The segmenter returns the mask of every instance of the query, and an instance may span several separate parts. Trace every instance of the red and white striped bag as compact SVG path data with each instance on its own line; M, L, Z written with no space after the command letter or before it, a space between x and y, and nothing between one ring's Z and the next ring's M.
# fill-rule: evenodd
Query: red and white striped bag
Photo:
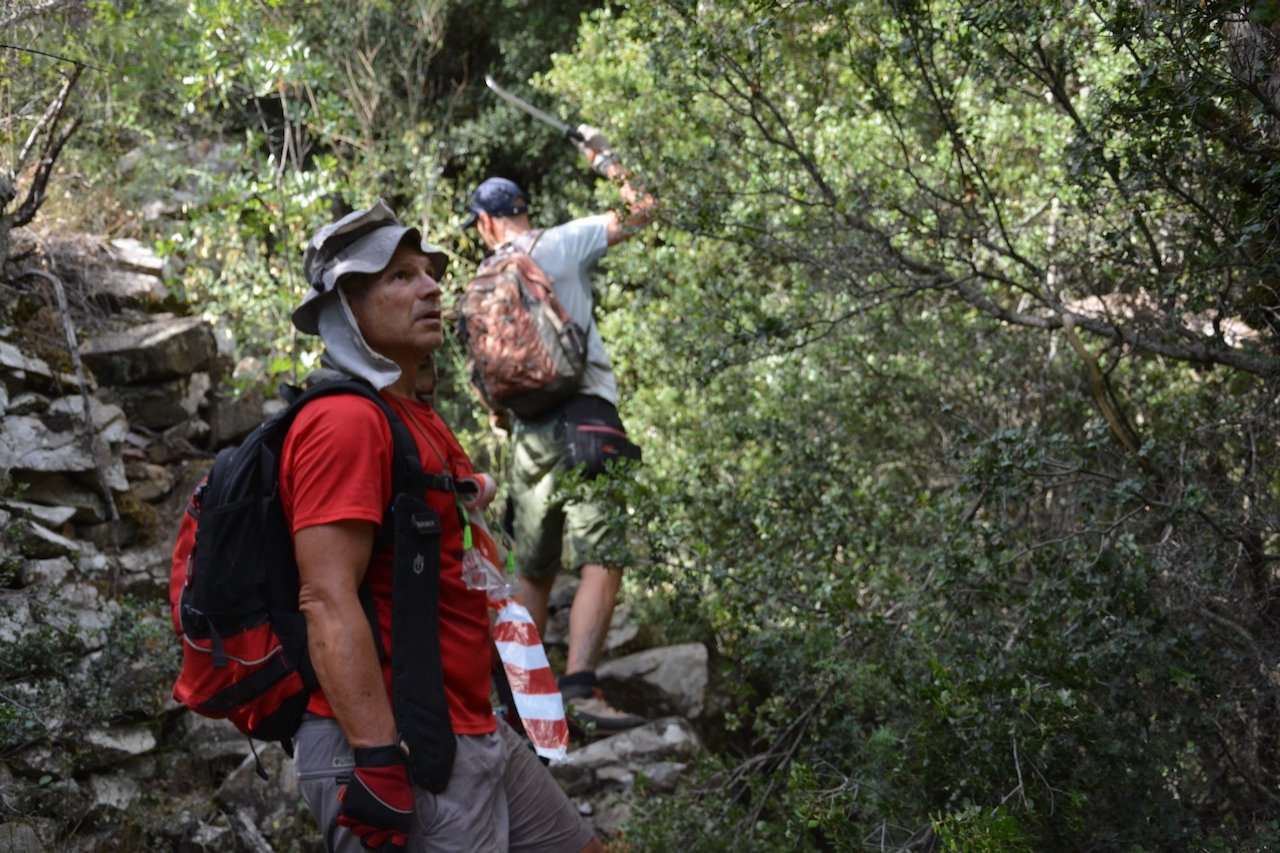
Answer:
M465 481L459 483L459 491L467 517L468 532L464 536L464 578L469 586L487 591L489 607L497 613L492 630L494 642L511 690L516 712L536 753L552 762L566 759L569 735L562 697L536 627L527 609L512 598L516 588L514 581L497 567L504 564L496 541L484 520L483 508L492 498L494 491L492 478L485 474L477 474L475 488Z

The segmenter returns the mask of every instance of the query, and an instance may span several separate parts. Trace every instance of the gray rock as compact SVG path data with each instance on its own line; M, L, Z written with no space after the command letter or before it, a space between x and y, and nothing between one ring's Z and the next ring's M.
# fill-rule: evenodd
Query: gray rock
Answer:
M151 323L125 331L105 334L80 346L82 357L94 372L100 384L125 385L174 379L205 371L211 367L217 349L208 323L197 317L159 319Z
M617 699L623 707L643 709L652 714L676 714L693 719L700 717L705 710L709 678L707 649L700 642L676 646L650 649L603 663L596 669L602 688L609 696Z
M103 441L115 444L123 441L129 435L129 421L124 418L124 410L91 396L88 400L88 408L93 419L93 430ZM84 418L84 402L79 394L71 394L49 403L50 414L71 415L77 428L81 428Z
M164 431L158 439L147 446L146 453L149 460L161 464L170 464L194 457L208 457L208 452L197 448L193 442L201 442L210 432L208 424L197 418L193 418Z
M296 782L293 762L277 744L258 744L258 758L248 754L238 767L230 773L215 795L214 800L225 812L237 815L255 828L270 827L291 819L291 815L305 807ZM256 774L259 761L268 777L265 781Z
M9 401L5 408L5 413L12 416L33 415L47 410L51 402L47 396L34 392L28 391L14 395Z
M85 737L84 742L89 748L85 757L77 761L85 769L117 765L131 758L150 752L157 747L156 735L147 728L139 725L119 725L92 730Z
M103 812L123 812L130 808L141 796L141 789L138 783L131 779L117 775L95 775L90 777L90 787L93 800L92 807Z
M110 444L117 444L126 440L128 433L128 422L124 412L120 407L100 401L95 397L89 397L90 415L94 429L100 440ZM49 420L63 414L75 424L75 429L82 430L84 415L82 398L78 394L58 398L49 404Z
M27 560L23 565L21 577L23 586L38 586L48 588L53 588L61 585L67 577L75 569L72 563L67 557L58 557L50 559Z
M30 778L39 778L47 774L55 780L70 778L74 772L70 757L64 748L54 748L46 744L38 744L26 748L6 757L6 760L17 773ZM55 728L46 721L46 726L51 729Z
M40 841L34 828L26 822L14 821L8 823L0 824L0 849L16 853L45 853L46 848Z
M261 391L253 390L237 396L216 395L210 400L209 423L211 432L210 445L215 448L238 442L246 436L264 420L264 400Z
M112 559L104 554L94 552L82 554L77 564L77 569L87 580L98 579L104 579L110 575L116 565Z
M116 169L119 177L126 178L131 175L136 168L147 158L148 153L144 147L137 147L124 154L117 160Z
M236 811L232 824L234 832L241 848L247 850L251 853L273 853L273 848L256 824L254 815L248 809L241 809Z
M173 205L158 199L153 199L144 203L140 208L144 221L151 223L156 222L174 213L176 209Z
M557 577L548 604L548 619L544 643L549 646L568 647L568 625L572 602L580 580L574 575L562 571ZM602 649L606 656L625 648L637 638L640 629L631 621L629 607L624 600L615 607Z
M13 526L16 530L21 553L34 558L46 558L69 557L79 553L81 547L80 543L67 538L29 519L19 519Z
M132 589L141 584L157 584L157 592L163 591L167 594L167 585L173 546L170 535L160 541L145 547L132 549L120 554L117 561L120 579L126 589Z
M0 469L59 473L95 471L97 465L94 450L87 445L79 426L78 420L52 418L44 419L27 416L6 417L4 431L0 433ZM110 487L123 491L127 486L122 465L117 457L107 452L102 455L108 466Z
M609 796L595 807L592 821L598 831L608 837L614 836L632 816L631 806L624 800L616 796Z
M25 516L41 524L51 528L59 528L73 518L76 513L75 508L63 506L50 506L42 504L11 500L3 502L5 506L19 516Z
M133 238L116 238L109 242L110 251L117 266L158 278L162 278L164 262L150 247ZM130 156L135 152L130 152L126 157Z
M38 358L26 355L14 345L4 341L0 341L0 368L7 374L19 379L25 379L28 373L46 379L52 379L54 374L52 370L46 362Z
M155 752L150 752L136 757L120 766L117 771L134 780L145 782L160 778L159 773L159 764Z
M61 586L57 593L58 604L46 616L46 623L61 630L68 630L74 625L76 632L88 649L100 648L104 634L121 608L119 602L112 600L103 600L97 586L87 583L69 583ZM83 663L91 663L87 658Z
M151 275L129 270L107 269L102 271L94 286L96 292L113 298L121 304L132 307L144 307L148 305L163 303L171 294L162 280Z
M172 849L178 849L177 841L193 836L201 825L198 816L189 809L181 809L175 814L171 815L169 820L159 830L165 837L171 839L175 842Z
M174 477L166 467L152 463L136 460L131 460L125 463L126 474L130 482L130 492L138 499L145 502L153 502L168 494L173 489Z
M30 610L30 605L27 595L20 593L0 593L0 643L16 643L25 633L32 620Z
M183 741L189 751L202 760L233 758L240 761L251 757L250 741L227 721L207 718L187 711L183 717L179 725Z
M141 532L136 522L132 518L124 517L117 521L94 525L84 525L77 528L81 541L95 548L113 553L121 549L130 547L138 542Z
M91 794L87 785L79 782L72 778L65 778L34 786L28 786L27 790L30 795L32 809L41 813L59 815L84 815L92 806Z
M649 790L661 793L670 793L674 792L679 782L683 777L688 765L684 762L660 761L648 764L644 767L643 776Z
M75 511L72 519L74 523L88 524L103 523L107 518L106 502L94 490L74 482L62 473L29 471L15 475L15 481L23 485L22 496L29 501L45 505L69 507Z
M637 774L651 779L660 778L668 785L675 785L674 769L705 751L700 739L688 721L678 717L668 717L612 736L570 752L566 761L551 765L551 771L570 796L609 790L630 790L634 785Z
M195 416L210 387L210 376L204 372L168 381L126 386L106 386L99 391L99 397L120 407L128 414L129 423L153 430L164 430L183 422Z
M234 832L227 823L225 816L219 815L214 823L202 823L189 839L178 848L181 853L219 853L236 849Z
M109 444L121 442L127 434L127 423L119 407L101 404L91 398L90 413L97 438L97 444L91 447L84 435L81 402L78 396L57 399L40 417L22 416L5 418L4 430L0 432L0 469L54 473L93 472L101 465L109 487L120 492L128 488L120 456L109 449Z

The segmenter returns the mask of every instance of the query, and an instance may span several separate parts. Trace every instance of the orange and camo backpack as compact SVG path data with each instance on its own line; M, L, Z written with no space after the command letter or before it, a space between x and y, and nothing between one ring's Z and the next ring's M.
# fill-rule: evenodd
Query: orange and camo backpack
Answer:
M494 411L506 409L522 418L537 418L573 394L580 387L586 368L587 331L572 322L555 293L553 283L529 254L543 232L538 230L527 232L482 262L458 303L458 332L467 354L469 378L485 404Z

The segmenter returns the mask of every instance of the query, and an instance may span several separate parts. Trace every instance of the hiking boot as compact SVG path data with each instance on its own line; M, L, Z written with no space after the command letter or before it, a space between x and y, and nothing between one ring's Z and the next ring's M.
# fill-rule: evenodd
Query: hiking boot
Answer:
M599 688L569 687L561 689L565 704L567 717L570 724L571 734L576 727L581 736L588 737L593 733L604 735L635 728L649 722L646 718L638 715L626 713L615 708L604 698Z

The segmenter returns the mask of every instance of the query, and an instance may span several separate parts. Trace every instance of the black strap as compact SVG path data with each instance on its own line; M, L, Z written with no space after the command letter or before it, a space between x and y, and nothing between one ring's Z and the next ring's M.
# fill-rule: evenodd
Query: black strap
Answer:
M402 494L397 496L394 509L396 525L395 562L392 602L392 691L394 715L401 735L409 749L409 767L414 783L436 794L446 789L451 774L456 746L445 692L440 647L438 618L441 522L437 513L414 495Z
M268 687L289 674L292 670L292 664L281 654L277 654L274 658L251 675L227 687L212 696L200 705L200 710L212 714L226 714L265 692Z
M544 229L532 229L532 230L524 232L511 241L510 245L513 251L517 251L526 254L530 254L544 233Z

